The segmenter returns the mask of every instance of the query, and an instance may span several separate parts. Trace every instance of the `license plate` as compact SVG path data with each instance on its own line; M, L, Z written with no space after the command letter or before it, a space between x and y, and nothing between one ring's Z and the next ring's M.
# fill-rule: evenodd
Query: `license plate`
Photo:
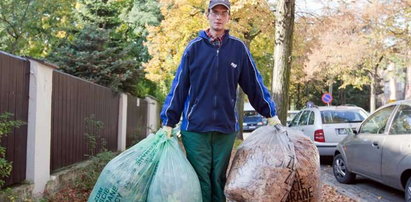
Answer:
M257 127L255 126L249 126L250 129L255 129Z
M340 135L346 135L350 134L351 129L343 128L337 128L336 131L337 134Z

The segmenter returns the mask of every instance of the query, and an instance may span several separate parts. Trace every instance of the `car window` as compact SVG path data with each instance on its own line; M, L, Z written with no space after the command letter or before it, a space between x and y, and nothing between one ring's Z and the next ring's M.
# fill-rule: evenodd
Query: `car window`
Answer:
M309 116L308 125L313 125L314 124L315 116L314 112L312 110Z
M303 111L303 112L299 120L298 125L307 125L309 116L311 111L306 110L308 111Z
M255 115L253 116L244 116L244 122L261 122L263 121L263 117L260 115Z
M255 111L244 111L244 116L255 116L260 115Z
M290 120L294 119L294 117L299 113L297 112L292 112L288 111L287 114L287 121L292 121Z
M395 107L394 105L387 107L380 110L371 115L362 125L360 129L360 133L380 134L384 133L387 122L391 114Z
M399 109L396 114L391 127L390 130L390 134L411 134L411 107L407 105L401 105Z
M297 126L298 125L298 121L300 116L302 113L303 112L299 112L293 119L290 123L289 126L289 127L293 126Z
M368 115L361 110L359 109L342 110L340 109L338 110L325 110L321 111L321 116L323 125L324 124L328 124L345 123L359 123L363 121L367 116Z

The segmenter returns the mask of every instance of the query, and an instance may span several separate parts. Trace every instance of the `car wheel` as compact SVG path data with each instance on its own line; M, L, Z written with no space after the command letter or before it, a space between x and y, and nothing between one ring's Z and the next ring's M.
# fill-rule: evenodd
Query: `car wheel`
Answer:
M411 178L410 176L407 182L404 191L405 189L405 201L407 202L411 202Z
M341 154L339 154L335 156L333 162L333 171L334 175L338 182L346 184L349 184L354 182L355 178L356 175L347 170L346 163Z

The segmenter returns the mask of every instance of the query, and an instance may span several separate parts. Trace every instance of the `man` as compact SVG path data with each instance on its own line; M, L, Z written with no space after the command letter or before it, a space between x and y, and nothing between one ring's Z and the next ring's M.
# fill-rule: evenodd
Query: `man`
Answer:
M281 124L276 115L275 105L267 89L263 84L262 78L256 67L249 51L243 42L229 34L225 27L230 17L230 4L228 0L211 0L208 7L207 16L210 28L200 32L198 37L189 43L184 52L172 84L171 90L165 101L161 114L163 129L171 136L171 130L179 121L182 112L183 116L181 128L182 139L188 159L194 168L199 178L204 202L212 201L216 202L225 201L224 190L226 179L226 172L236 134L239 129L237 117L235 110L237 84L239 84L247 95L252 105L259 113L268 118L269 125Z

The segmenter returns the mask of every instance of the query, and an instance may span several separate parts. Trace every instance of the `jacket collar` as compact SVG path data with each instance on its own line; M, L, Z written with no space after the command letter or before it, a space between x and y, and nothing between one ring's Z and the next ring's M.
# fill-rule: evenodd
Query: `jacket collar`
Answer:
M208 43L212 45L211 40L212 40L207 34L205 30L202 30L200 31L198 36L205 39L205 41L209 42ZM229 34L229 30L225 30L225 33L222 38L223 38L222 44L223 46L228 39L230 35Z

